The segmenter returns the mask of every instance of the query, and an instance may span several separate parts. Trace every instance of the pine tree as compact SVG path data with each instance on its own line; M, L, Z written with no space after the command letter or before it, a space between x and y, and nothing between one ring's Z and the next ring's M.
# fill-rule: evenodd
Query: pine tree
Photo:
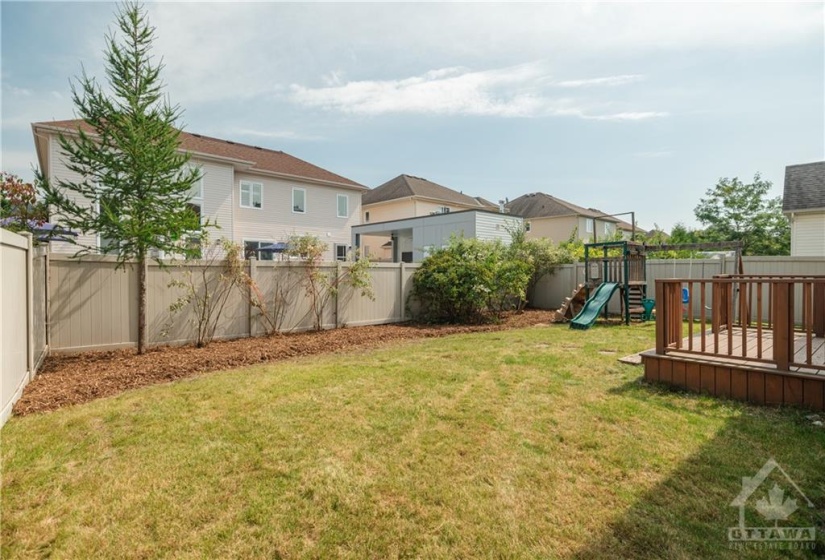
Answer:
M136 3L125 3L118 10L116 24L121 36L107 33L105 54L108 91L84 71L72 86L72 97L77 116L87 125L58 138L68 168L84 178L79 181L57 180L52 184L39 177L52 216L69 229L85 233L96 233L108 243L102 248L80 245L77 256L93 252L116 254L119 268L137 260L138 274L138 354L146 351L146 263L159 251L192 256L200 249L186 241L198 237L204 225L189 203L192 185L200 178L200 171L187 165L190 155L180 150L180 130L176 123L183 113L180 107L171 105L163 93L164 85L160 77L163 63L154 61L150 52L155 30L150 26L144 9Z

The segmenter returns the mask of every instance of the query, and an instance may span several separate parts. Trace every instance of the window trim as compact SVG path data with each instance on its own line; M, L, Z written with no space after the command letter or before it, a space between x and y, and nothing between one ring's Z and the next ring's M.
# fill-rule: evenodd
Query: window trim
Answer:
M347 243L335 243L333 247L333 254L335 261L340 262L346 262L349 253L349 249ZM342 247L344 248L344 255L342 259L338 254L338 249Z
M585 218L585 232L588 233L593 233L593 232L595 228L595 219L589 218Z
M306 189L301 187L292 187L292 194L291 205L292 213L297 214L307 214L307 198ZM295 195L296 191L301 191L303 194L303 210L299 211L295 210Z
M204 176L202 167L190 165L190 169L194 169L198 170L200 174L200 178L190 187L190 190L193 190L196 183L198 185L199 189L198 195L194 195L189 198L193 200L203 201L204 195Z
M349 199L348 195L344 194L338 193L336 197L336 214L338 218L349 218ZM340 202L342 198L346 201L346 207L345 214L341 216L340 209Z
M259 248L261 244L272 244L276 242L272 241L263 241L265 240L250 238L252 239L243 238L241 239L244 260L248 260L246 256L246 243L257 243ZM272 258L268 259L261 259L259 255L259 250L256 250L256 260L260 262L271 262L275 260L275 256L272 252Z
M525 232L531 232L532 226L530 221L525 221Z
M263 209L263 183L245 180L239 180L239 206L242 208L254 209L258 210ZM259 187L260 193L260 206L254 206L254 187ZM244 186L249 186L249 205L243 205L243 198Z
M365 211L365 223L369 223L370 221L370 211Z

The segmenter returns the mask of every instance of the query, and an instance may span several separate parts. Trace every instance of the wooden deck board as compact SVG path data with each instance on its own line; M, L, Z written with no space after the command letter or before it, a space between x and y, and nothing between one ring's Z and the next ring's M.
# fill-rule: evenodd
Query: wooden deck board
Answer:
M743 345L743 334L741 328L733 328L730 333L723 331L718 334L718 338L709 330L704 333L705 351L702 351L702 332L695 332L693 337L686 337L680 341L680 348L668 350L668 355L690 357L716 362L765 368L773 368L773 332L768 329L762 329L761 344L761 357L759 353L760 342L756 328L748 328L745 333L745 340ZM814 337L811 344L812 356L810 365L807 361L807 339L804 334L796 333L794 341L794 353L792 371L803 373L812 373L825 374L825 354L825 338Z

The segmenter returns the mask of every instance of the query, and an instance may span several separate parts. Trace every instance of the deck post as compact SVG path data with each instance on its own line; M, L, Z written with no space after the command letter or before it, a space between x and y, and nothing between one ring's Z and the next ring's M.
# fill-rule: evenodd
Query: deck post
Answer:
M787 282L776 282L773 286L773 299L771 303L774 311L773 336L773 354L776 365L779 370L788 371L792 355L793 338L791 334L794 327L791 318L791 310L793 303L793 290Z
M665 355L667 346L666 337L667 326L669 321L668 312L668 303L665 299L665 287L664 282L660 280L655 280L656 321L656 355Z
M813 330L816 337L825 337L825 282L814 282L813 307Z

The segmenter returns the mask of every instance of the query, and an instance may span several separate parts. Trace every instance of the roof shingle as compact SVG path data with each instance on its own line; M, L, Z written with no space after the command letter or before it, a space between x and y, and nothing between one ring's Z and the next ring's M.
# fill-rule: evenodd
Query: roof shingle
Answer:
M512 214L526 218L535 218L579 215L591 218L598 218L604 221L619 222L619 220L611 217L607 217L600 211L585 208L541 192L523 195L509 202L506 206Z
M259 170L335 183L355 188L366 189L363 185L283 152L182 131L180 137L182 150L249 162L251 171ZM93 128L82 120L64 120L62 121L50 121L34 123L34 126L50 127L72 131L82 128L87 133L93 133Z
M422 178L402 174L367 192L362 195L362 204L367 205L414 196L432 199L443 202L457 204L472 208L484 208L488 207L475 198L453 190Z
M788 212L821 208L825 208L825 161L811 163L786 166L783 202L783 211Z

